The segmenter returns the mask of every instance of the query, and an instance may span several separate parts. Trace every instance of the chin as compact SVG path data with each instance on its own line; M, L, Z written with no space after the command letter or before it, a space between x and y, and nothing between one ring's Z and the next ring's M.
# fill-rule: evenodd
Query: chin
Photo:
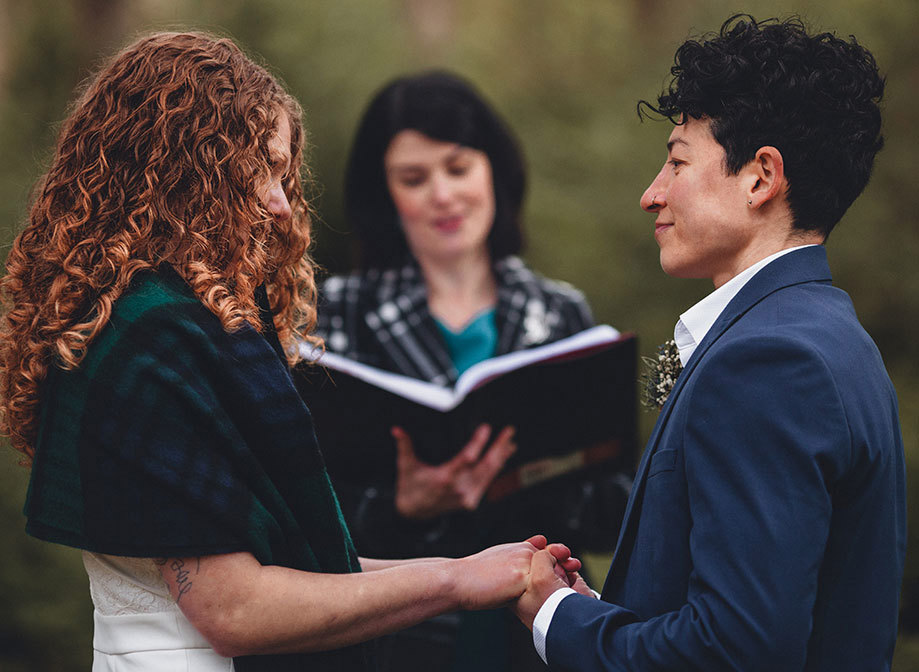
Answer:
M705 278L709 276L692 271L693 269L677 263L669 263L662 257L660 262L661 267L665 274L672 277L682 279L696 279Z

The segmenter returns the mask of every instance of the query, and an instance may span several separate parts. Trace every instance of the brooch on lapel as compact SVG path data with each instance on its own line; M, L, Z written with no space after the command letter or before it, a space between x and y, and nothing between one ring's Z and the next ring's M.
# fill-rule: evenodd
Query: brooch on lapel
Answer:
M648 408L659 410L665 403L682 369L682 365L676 345L674 340L670 339L658 347L657 357L642 357L646 369L641 378L642 386L642 405Z
M547 313L545 305L540 301L533 299L527 302L523 322L524 335L523 342L527 345L532 345L543 343L549 336L551 332L549 324L549 317Z

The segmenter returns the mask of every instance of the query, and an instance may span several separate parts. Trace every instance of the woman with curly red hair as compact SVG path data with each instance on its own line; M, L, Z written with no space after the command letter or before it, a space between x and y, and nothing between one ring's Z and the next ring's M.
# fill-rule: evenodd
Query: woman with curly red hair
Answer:
M450 609L496 607L523 592L531 555L544 538L498 547L458 560L375 561L357 558L319 452L308 411L296 393L289 374L297 338L308 338L316 320L313 272L309 257L309 209L301 183L303 135L299 106L267 71L246 57L231 41L200 34L161 33L142 39L115 57L88 86L61 129L53 163L37 188L28 224L13 244L1 286L6 306L0 336L0 429L33 467L26 509L30 535L82 549L95 607L94 670L283 670L364 669L372 663L362 642ZM577 569L564 546L555 546L563 567Z

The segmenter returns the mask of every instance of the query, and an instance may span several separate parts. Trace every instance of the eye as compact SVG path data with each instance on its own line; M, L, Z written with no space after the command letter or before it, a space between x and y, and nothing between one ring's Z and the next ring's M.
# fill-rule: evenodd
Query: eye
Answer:
M285 176L289 169L288 163L285 159L277 158L273 158L269 165L272 176L279 178Z
M684 164L684 161L683 161L676 159L671 158L667 163L672 166L672 167L675 172L678 168Z
M471 167L469 163L464 162L462 163L455 163L448 165L447 170L449 175L459 177L467 174Z
M425 176L423 175L409 174L411 175L403 175L398 178L398 183L405 187L412 188L421 186L425 181Z

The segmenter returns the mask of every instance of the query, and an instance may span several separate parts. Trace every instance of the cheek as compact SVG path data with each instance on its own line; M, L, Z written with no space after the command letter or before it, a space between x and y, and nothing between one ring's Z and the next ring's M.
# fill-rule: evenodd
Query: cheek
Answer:
M390 194L394 205L400 217L403 221L415 219L423 215L424 211L423 199L419 193L395 187L390 187Z
M691 188L684 181L678 180L674 180L666 187L666 192L667 204L678 211L686 200L691 200Z
M490 220L494 219L495 207L495 203L494 186L489 172L483 171L470 180L465 191L467 195L467 200L479 207L483 209L483 213Z

